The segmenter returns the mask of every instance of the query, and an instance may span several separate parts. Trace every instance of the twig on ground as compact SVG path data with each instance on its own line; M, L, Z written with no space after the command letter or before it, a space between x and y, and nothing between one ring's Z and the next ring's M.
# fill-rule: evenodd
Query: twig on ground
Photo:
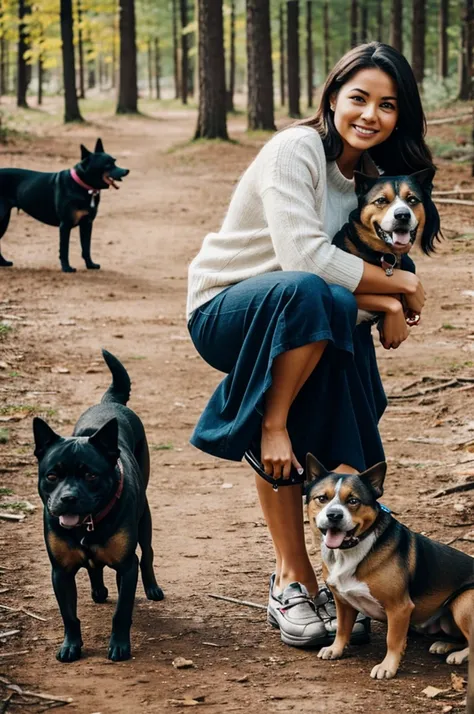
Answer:
M10 703L11 698L13 697L13 693L9 693L6 699L1 702L0 707L0 714L4 714L6 713Z
M244 606L260 609L266 610L268 606L252 602L251 601L241 600L234 598L219 595L215 594L208 594L210 597L221 600Z
M4 653L0 653L0 658L6 658L26 654L30 651L28 650L24 650L20 651L10 652Z
M16 514L5 512L0 512L0 519L10 521L21 522L25 519L25 515L23 514ZM1 472L5 472L9 469L3 468L1 469L0 470Z
M31 617L40 621L47 622L47 619L37 615L21 607L22 608L13 608L8 606L2 605L0 605L0 609L3 609L12 612L16 612L25 614Z
M18 685L11 683L6 685L6 689L11 689L15 692L22 696L33 697L44 700L58 703L67 704L71 703L74 700L70 697L60 697L53 695L45 693L39 692L35 692L23 689Z
M15 630L10 630L2 632L0 632L0 639L6 638L14 635L20 633L20 630L18 629L13 629Z
M461 492L469 491L474 489L474 481L460 484L443 489L435 493L432 497L436 498L454 493Z
M449 381L443 384L427 388L423 390L419 390L411 394L400 394L388 395L390 399L408 399L426 395L426 394L438 392L451 387L458 386L460 381L456 378Z

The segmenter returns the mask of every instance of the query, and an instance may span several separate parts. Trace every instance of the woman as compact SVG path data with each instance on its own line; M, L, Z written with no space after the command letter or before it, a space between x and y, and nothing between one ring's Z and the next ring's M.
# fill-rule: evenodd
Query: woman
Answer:
M265 145L238 183L220 232L209 234L189 268L188 325L196 349L210 365L228 374L211 397L190 441L205 452L239 462L249 449L262 461L256 480L259 499L275 548L276 567L270 581L268 621L280 629L282 641L295 646L322 645L334 638L334 612L324 608L328 591L320 590L305 547L301 492L304 458L309 450L329 469L343 473L356 473L385 458L377 426L386 404L368 324L355 327L358 307L385 313L381 338L385 348L397 348L409 335L401 303L394 295L404 294L407 307L420 314L425 300L422 283L411 271L395 270L393 276L331 245L331 240L356 206L353 175L355 168L377 176L377 167L388 175L407 174L433 166L430 152L424 141L425 122L416 82L407 60L390 46L375 42L354 48L339 61L327 79L316 116L278 133ZM364 640L367 628L359 621L354 632ZM286 487L274 489L275 482Z

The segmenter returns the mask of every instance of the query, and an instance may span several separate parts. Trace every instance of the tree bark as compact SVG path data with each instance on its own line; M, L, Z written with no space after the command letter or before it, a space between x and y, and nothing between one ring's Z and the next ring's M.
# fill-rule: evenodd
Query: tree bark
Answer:
M330 71L330 33L329 29L330 25L329 20L329 1L325 0L323 8L323 22L324 44L324 69L326 77Z
M73 27L72 0L61 0L60 7L61 32L62 46L63 76L65 105L64 118L64 122L83 121L79 108L76 89L75 60L73 38Z
M248 81L248 130L275 130L274 117L273 82L273 75L271 53L270 8L269 0L247 0L247 47L248 69L247 73Z
M400 52L403 52L403 39L402 35L403 21L403 0L392 0L391 25L390 44Z
M449 15L449 0L440 0L439 23L439 75L442 79L446 79L448 75L448 38L447 31Z
M6 71L7 67L6 62L7 44L6 40L3 35L0 39L0 97L6 94L8 90L7 85L7 75Z
M189 35L184 31L188 24L188 15L187 0L180 0L181 39L181 99L183 104L187 104L188 94L189 57L188 52L188 41Z
M467 101L472 99L473 93L472 85L473 71L473 55L474 33L474 7L473 0L464 0L464 4L461 13L461 30L462 46L459 60L460 68L460 82L459 99Z
M360 35L360 41L364 44L368 42L368 0L362 0L361 9ZM380 0L379 1L378 5L380 4Z
M288 0L287 7L287 70L288 84L289 116L296 118L301 117L300 108L300 87L299 64L299 4L298 0Z
M355 47L358 43L358 7L358 0L351 0L350 28L351 31L350 40L351 47Z
M42 105L43 92L43 88L44 72L42 54L38 58L37 66L38 78L38 88L37 99L38 107Z
M312 0L307 0L306 7L306 45L307 67L307 98L308 108L313 108L313 93L314 57L312 33Z
M120 19L119 23L120 39L119 95L116 113L138 113L137 59L136 41L135 6L133 0L120 0Z
M225 62L223 28L223 13L222 0L199 0L198 8L199 38L199 104L198 121L194 139L204 138L211 139L219 138L227 140L225 70Z
M415 78L421 88L424 79L425 59L425 41L426 19L426 0L413 0L413 21L412 44L412 67Z
M284 106L286 102L286 88L285 65L285 38L284 15L284 3L281 1L279 8L279 68L280 90L280 105Z
M18 32L18 46L17 69L17 107L28 107L27 100L28 74L26 61L24 55L28 48L27 41L27 32L24 20L29 11L29 7L24 0L19 0L18 5L18 17L19 21Z
M236 70L236 59L235 36L236 5L235 0L231 0L230 29L229 65L229 82L226 99L228 112L234 112L234 107L235 78Z
M161 78L161 58L160 41L158 37L154 37L154 46L155 68L155 77L156 97L157 101L161 99L161 88L160 84Z
M81 0L77 0L78 31L78 48L79 70L79 95L80 99L85 99L85 88L84 73L85 75L84 62L83 35L82 30L82 9Z
M174 72L175 94L175 98L178 99L181 93L180 86L179 64L178 55L178 22L177 17L178 13L177 8L177 0L172 0L172 27L173 49L173 68Z
M383 18L383 0L378 0L376 5L377 19L377 41L382 42L383 40L383 23L384 25Z

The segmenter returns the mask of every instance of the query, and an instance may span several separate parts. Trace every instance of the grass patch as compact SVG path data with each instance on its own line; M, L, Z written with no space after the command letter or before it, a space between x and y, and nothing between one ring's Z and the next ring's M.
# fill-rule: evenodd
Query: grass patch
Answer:
M151 449L154 451L164 451L173 450L175 446L171 443L164 443L162 444L155 444L151 445Z
M31 507L26 502L20 501L12 502L0 503L0 509L13 512L31 512Z
M0 415L5 416L11 416L20 414L23 415L39 414L43 414L49 417L55 415L57 412L57 410L51 408L43 407L39 405L23 405L13 404L11 405L0 406Z
M462 329L449 323L443 323L442 325L442 329L447 330L451 330Z
M13 330L13 328L9 325L0 322L0 341L5 339Z
M146 356L138 355L135 355L131 356L127 359L134 360L145 360L146 358Z
M9 433L8 429L4 428L0 428L0 444L4 444L8 443L9 439Z
M9 496L13 494L13 490L9 488L4 487L0 487L0 496Z

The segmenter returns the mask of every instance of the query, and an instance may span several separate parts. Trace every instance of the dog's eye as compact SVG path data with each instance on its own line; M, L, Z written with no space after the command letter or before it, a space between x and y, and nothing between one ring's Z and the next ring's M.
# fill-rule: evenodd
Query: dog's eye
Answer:
M89 482L95 481L97 478L98 477L94 474L90 473L86 473L85 476L85 480Z
M375 205L384 205L388 203L388 201L384 196L377 198L374 202Z
M411 205L415 205L419 203L420 202L418 198L415 196L411 196L407 199L407 203Z
M328 501L328 497L325 495L320 495L316 497L316 500L321 503L324 503Z
M354 497L352 497L347 501L348 505L356 505L360 504L360 500Z
M58 476L54 473L49 473L47 476L47 480L52 483L57 481L58 480Z

